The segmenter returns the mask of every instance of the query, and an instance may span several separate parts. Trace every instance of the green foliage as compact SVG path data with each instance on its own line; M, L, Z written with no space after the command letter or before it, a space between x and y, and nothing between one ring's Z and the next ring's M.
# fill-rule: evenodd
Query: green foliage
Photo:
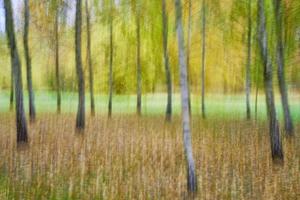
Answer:
M91 11L92 57L94 67L95 93L107 93L108 88L109 26L109 18L113 16L114 34L114 61L113 65L114 89L117 94L127 94L136 92L136 34L137 4L140 11L139 17L141 25L141 50L142 84L143 92L166 92L163 62L162 40L161 1L133 0L123 0L112 2L115 4L112 11L110 7L111 0L90 0ZM247 5L247 0L228 0L222 1L206 1L207 7L206 83L208 93L221 92L242 92L244 88L244 69L246 57ZM61 80L64 90L71 91L76 89L74 42L74 25L72 15L74 7L74 2L69 0L53 0L49 1L31 1L30 7L32 15L31 19L29 41L30 49L32 54L33 80L35 89L54 89L54 27L54 21L57 10L59 15L60 61ZM284 1L284 36L286 64L286 78L289 85L294 86L300 84L299 52L300 24L300 1ZM192 20L190 73L191 87L192 92L197 94L200 90L201 64L201 16L202 2L194 1L192 9ZM178 72L178 64L175 27L174 5L171 1L167 1L167 11L169 16L168 25L169 34L168 35L170 64L175 91L179 91ZM256 55L256 1L251 0L252 7L252 65L251 70L252 86L261 88L262 84L260 62ZM5 35L0 35L0 65L1 69L0 80L1 88L9 89L10 81L10 62ZM274 10L271 0L266 0L266 9L269 40L269 50L272 56L275 57L275 45ZM86 73L86 45L85 20L83 20L82 54L84 67ZM187 29L188 9L187 1L183 1L183 17L185 31ZM23 46L21 42L21 30L18 34L19 52L23 56ZM87 82L85 87L90 87Z

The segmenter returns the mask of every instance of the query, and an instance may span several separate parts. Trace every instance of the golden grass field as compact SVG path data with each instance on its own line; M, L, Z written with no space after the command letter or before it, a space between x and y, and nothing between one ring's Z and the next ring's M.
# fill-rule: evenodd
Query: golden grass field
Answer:
M166 124L163 117L144 117L138 118L133 115L123 115L113 116L111 120L104 116L98 116L94 118L88 118L85 132L81 134L75 133L75 115L66 115L45 114L38 116L36 123L30 125L30 139L29 146L16 150L14 115L9 114L0 114L0 199L149 199L186 199L186 176L185 161L183 149L181 123L179 118L175 118L171 124ZM299 124L296 128L296 137L288 139L283 137L283 143L285 158L283 165L272 165L268 133L266 124L253 121L208 119L204 121L194 117L192 124L192 133L194 156L196 163L198 179L198 191L196 199L258 199L290 200L300 199L300 145Z

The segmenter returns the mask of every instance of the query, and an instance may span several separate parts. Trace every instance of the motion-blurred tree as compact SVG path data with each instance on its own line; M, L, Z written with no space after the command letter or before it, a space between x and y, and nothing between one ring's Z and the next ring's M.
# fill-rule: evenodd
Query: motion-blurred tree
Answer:
M187 186L189 192L197 192L197 179L194 160L193 157L190 128L190 121L189 102L188 91L187 70L186 59L184 45L184 36L182 22L182 11L181 0L175 0L176 18L176 25L178 41L178 54L180 69L180 74L181 96L182 119L183 129L183 137L184 141L185 155L187 162Z
M82 11L81 13L82 7L82 2L81 0L77 0L76 3L76 10L75 31L75 46L76 58L75 56L76 62L76 67L78 86L78 93L79 97L76 123L76 127L79 131L80 130L84 129L85 125L85 87L84 76L82 66L81 45L81 33L82 15Z
M283 160L283 156L284 158L282 147L279 130L279 123L277 117L274 99L273 82L273 76L272 61L269 54L268 45L268 40L266 23L265 8L265 4L264 0L258 0L258 17L257 21L258 23L258 41L260 52L262 62L264 69L264 76L265 90L267 109L269 124L270 140L272 156L273 160Z
M90 21L90 10L88 2L88 0L85 0L86 18L86 23L87 41L87 63L89 70L89 83L90 91L91 115L94 116L95 114L95 110L94 93L94 84L93 69L92 62L91 45L91 38Z
M283 6L284 2L281 1L283 0L273 0L274 8L276 32L277 48L276 58L277 64L277 73L279 84L279 89L281 96L282 105L284 113L285 130L287 135L293 135L294 128L290 112L288 100L288 92L285 79L285 60L283 38L283 17L284 11Z
M30 121L32 122L35 120L36 116L34 98L34 94L32 82L32 68L30 52L28 42L29 27L30 13L29 4L29 0L24 0L24 32L23 39L24 49L26 64L27 80L27 84L29 96L29 111Z
M166 77L167 95L167 99L166 116L166 120L169 121L171 120L172 114L172 81L171 76L169 59L168 50L168 15L166 9L166 0L162 0L162 23L163 43L163 53L164 57L165 73Z
M27 143L28 139L27 126L25 114L24 110L23 93L22 76L21 65L17 46L14 27L14 21L11 0L4 0L5 16L6 31L8 40L8 43L10 50L11 61L13 69L14 86L16 101L15 106L16 104L16 116L17 138L17 142L18 144L23 143Z

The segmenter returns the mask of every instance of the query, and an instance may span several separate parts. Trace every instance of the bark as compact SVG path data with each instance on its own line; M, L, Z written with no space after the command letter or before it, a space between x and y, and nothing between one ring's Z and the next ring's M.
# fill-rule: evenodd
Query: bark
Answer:
M186 59L187 71L188 91L188 102L190 116L192 114L191 107L191 100L190 83L190 55L191 37L191 30L192 14L191 15L192 9L192 0L189 0L188 2L189 6L188 15L188 26L187 43L187 55Z
M202 118L204 119L206 118L205 105L205 64L206 46L206 4L205 0L202 0L202 67L201 88L201 102Z
M110 25L110 56L109 73L109 97L108 112L108 116L111 117L112 113L112 104L113 86L113 55L114 51L113 44L113 11L113 0L111 0L111 8Z
M261 57L264 69L264 80L266 99L267 109L269 124L269 128L271 148L272 156L273 160L283 160L283 152L282 147L279 130L279 124L277 119L274 99L272 69L272 63L270 58L268 54L268 47L267 42L268 44L266 25L264 2L264 0L258 0L258 41L260 52Z
M29 0L24 0L24 4L25 8L24 17L25 21L24 22L24 32L23 39L24 49L26 64L27 80L27 84L29 96L29 112L30 120L32 123L35 119L36 115L35 111L34 98L34 94L32 82L32 72L31 59L30 55L28 42L29 26L30 15L29 4Z
M185 153L186 158L187 162L187 186L189 192L197 192L197 181L195 165L193 157L190 128L190 117L188 101L188 91L187 70L186 61L184 49L184 40L182 22L182 11L181 0L175 0L176 16L176 25L178 40L179 59L180 69L180 74L181 96L182 116L183 130L183 134Z
M13 81L14 83L13 76L13 66L11 66L11 78L10 93L10 111L14 110L13 109L14 94L14 85Z
M141 46L140 41L140 9L138 4L137 7L136 24L136 31L137 41L136 45L137 44L136 48L137 48L137 83L137 114L140 115L141 115L141 106L142 102L141 101L142 90L142 86L141 82L142 80L141 70L140 53Z
M85 1L86 5L86 16L87 40L87 59L89 71L89 81L90 91L91 115L94 116L95 114L95 110L94 93L94 82L92 61L91 54L91 40L90 23L90 14L88 4L88 0Z
M252 31L252 21L251 14L252 16L251 7L251 0L248 0L248 23L247 42L247 55L246 74L246 107L247 119L250 119L251 117L250 102L251 84L251 59L252 47L251 43L252 43L251 39Z
M282 14L283 16L282 1L280 0L273 0L275 17L276 34L277 46L277 73L279 85L279 88L281 96L282 105L284 113L285 131L288 136L292 136L294 131L294 128L290 111L288 99L288 92L285 79L285 65L284 54L283 33L283 25Z
M79 98L77 116L76 123L76 127L79 131L80 130L84 129L85 125L85 97L84 78L82 66L81 45L81 29L82 17L81 8L82 2L81 0L77 0L76 3L76 13L75 34L75 42L76 64L76 68L78 83L78 88Z
M58 7L56 11L55 22L55 72L56 84L57 102L57 113L59 114L61 111L61 94L60 77L60 69L59 64L60 66L59 59L59 35L58 31L59 21L59 14Z
M15 35L14 28L14 24L12 7L11 2L10 0L4 0L5 14L6 31L10 50L12 67L14 80L14 87L16 100L15 104L16 112L16 118L17 138L17 142L18 144L23 143L27 143L28 141L27 124L24 110L23 95L22 75L20 59L18 52Z
M166 119L167 121L171 121L172 115L172 85L171 72L169 63L168 46L168 15L166 11L166 0L162 0L162 18L163 38L163 51L164 57L165 73L166 77L167 93L167 100L166 115Z

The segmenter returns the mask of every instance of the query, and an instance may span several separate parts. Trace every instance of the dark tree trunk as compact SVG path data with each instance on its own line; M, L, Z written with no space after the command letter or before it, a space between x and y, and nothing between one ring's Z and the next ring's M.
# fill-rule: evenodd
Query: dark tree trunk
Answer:
M110 1L111 6L110 15L111 15L110 18L110 54L109 71L109 97L108 112L108 116L111 117L112 113L112 104L113 86L113 56L114 52L113 41L113 0Z
M172 115L172 85L171 72L169 64L168 45L168 15L166 11L166 0L162 0L162 19L163 37L163 45L164 57L165 73L166 77L167 93L167 100L166 115L166 119L167 121L171 121Z
M181 94L182 114L183 130L183 134L185 153L186 158L187 162L187 186L189 192L197 192L197 181L195 165L193 157L190 128L190 117L188 101L188 87L187 74L187 70L184 46L184 36L182 24L182 11L181 0L175 0L176 16L176 25L178 40L179 59L180 69L180 76Z
M201 93L202 100L201 98L202 104L201 102L202 118L204 119L206 118L205 105L205 62L206 44L206 4L205 0L202 0L202 75L201 79L202 83L201 88L202 88Z
M11 57L11 61L13 69L14 85L16 101L15 106L16 104L16 116L17 138L17 142L18 144L23 143L27 143L28 141L27 124L24 110L23 95L22 77L21 66L20 60L17 48L16 40L15 36L14 27L13 14L11 2L10 0L4 0L6 30Z
M95 110L94 93L94 88L93 71L92 63L91 52L91 40L90 23L90 16L88 4L88 0L86 0L86 16L87 40L87 59L89 71L89 81L90 91L91 115L94 116L95 114Z
M271 148L272 156L273 160L283 160L283 152L282 147L279 130L279 124L277 119L274 98L273 86L272 77L272 63L268 54L268 49L267 42L268 44L266 25L264 2L264 0L258 0L258 41L261 57L263 63L264 69L264 79L266 99L268 117L269 121L270 137Z
M75 40L76 60L76 69L78 81L78 88L79 98L77 115L76 124L76 128L79 130L84 129L85 125L85 97L84 78L82 66L81 47L81 27L82 17L81 8L82 2L81 0L77 0L76 3L76 13L75 34Z
M57 102L57 113L60 114L61 110L61 95L60 78L60 69L59 64L60 66L59 59L59 35L58 31L59 21L59 10L58 7L56 11L55 22L55 72L56 84Z
M24 4L25 8L24 17L25 21L24 22L24 32L23 39L25 58L26 62L27 80L27 84L29 96L29 112L30 120L32 123L35 119L36 115L35 111L34 98L34 93L32 83L32 72L31 59L30 55L28 42L29 26L30 11L29 10L29 0L24 0Z
M257 115L258 115L257 111L258 105L258 79L259 81L258 76L258 66L257 64L256 71L256 84L255 99L255 120L257 120Z
M250 119L251 117L250 102L251 84L251 55L252 47L251 43L252 27L252 21L251 14L252 16L251 7L251 0L248 0L248 24L247 43L247 55L246 74L246 111L247 119Z
M141 84L142 78L141 71L140 54L141 45L140 42L140 12L139 3L137 6L136 22L136 26L137 44L137 64L137 114L140 115L141 115L141 107L142 101L141 103L142 87L142 82Z
M188 2L189 6L188 15L188 25L187 42L187 55L186 59L187 71L188 91L188 102L190 116L192 114L191 105L191 100L190 83L190 55L191 37L191 30L192 16L191 11L192 13L192 0L189 0Z
M11 66L11 78L10 93L10 111L14 110L13 109L14 94L14 87L13 72L13 66Z
M273 0L274 6L274 11L276 20L276 27L277 49L277 66L278 64L277 72L279 84L279 88L281 96L282 105L284 113L285 130L287 135L289 136L293 135L294 129L292 120L289 107L288 98L288 93L285 78L285 71L284 67L285 67L284 55L283 34L283 22L282 17L283 13L282 2L281 0Z

